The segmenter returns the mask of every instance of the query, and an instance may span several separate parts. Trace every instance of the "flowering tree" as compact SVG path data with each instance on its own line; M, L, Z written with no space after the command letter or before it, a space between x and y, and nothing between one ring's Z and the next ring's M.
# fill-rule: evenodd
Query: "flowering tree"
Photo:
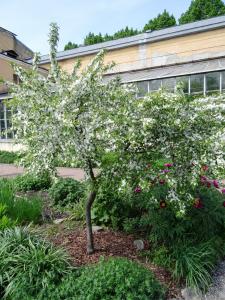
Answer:
M58 38L58 28L56 24L52 24L49 38L51 67L47 77L41 76L38 71L38 56L35 57L32 70L25 70L15 65L15 71L21 80L21 84L12 86L13 99L10 103L18 110L13 119L13 124L16 131L16 141L28 149L24 162L31 171L39 174L45 171L55 174L55 158L59 157L64 160L71 159L78 160L85 172L90 185L86 208L87 240L87 252L92 253L94 249L91 220L91 208L96 196L100 179L108 170L104 162L103 156L110 151L118 154L125 150L128 129L135 120L132 116L134 111L134 89L120 84L118 78L105 83L103 76L112 65L103 65L104 53L100 52L94 59L87 68L81 71L79 62L75 64L73 71L70 75L63 71L59 66L56 59L56 54ZM94 171L94 166L98 167L98 175Z

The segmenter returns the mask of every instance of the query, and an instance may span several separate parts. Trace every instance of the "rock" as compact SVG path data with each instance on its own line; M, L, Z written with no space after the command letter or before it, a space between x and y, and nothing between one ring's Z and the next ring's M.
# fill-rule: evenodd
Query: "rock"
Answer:
M53 223L56 224L60 224L64 222L65 220L65 218L61 218L53 220Z
M143 240L135 240L133 243L135 247L138 251L144 250L145 247L144 244Z
M202 296L195 290L191 288L186 288L188 287L184 288L185 289L181 290L181 294L184 299L187 300L201 300L202 298Z
M93 233L99 232L105 230L100 226L92 226L92 229Z

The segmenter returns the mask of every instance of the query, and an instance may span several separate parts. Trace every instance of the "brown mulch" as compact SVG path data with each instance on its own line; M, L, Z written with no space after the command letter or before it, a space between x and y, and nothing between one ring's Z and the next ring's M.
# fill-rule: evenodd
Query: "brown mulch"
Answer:
M106 230L94 233L95 253L91 255L87 255L86 250L86 232L84 229L80 229L73 232L60 234L50 239L58 246L63 246L69 253L75 266L81 266L96 263L98 262L101 256L106 257L125 257L137 261L152 271L160 282L168 287L168 298L180 298L180 291L172 280L171 276L168 272L163 269L148 262L142 257L140 257L140 252L137 251L132 242L136 239L131 235L127 235L123 233ZM148 244L145 242L145 248L148 249Z

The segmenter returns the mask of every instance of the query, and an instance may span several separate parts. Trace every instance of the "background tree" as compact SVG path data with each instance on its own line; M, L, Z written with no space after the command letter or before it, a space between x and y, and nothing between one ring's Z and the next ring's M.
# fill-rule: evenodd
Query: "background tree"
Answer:
M209 18L218 16L225 15L225 5L223 1L221 0L192 0L191 4L186 12L182 14L179 20L179 24L183 24L192 22Z
M90 32L84 39L84 45L91 45L99 43L104 42L104 39L101 33L100 33L96 35L95 34Z
M64 51L67 50L69 50L73 49L78 48L78 45L69 41L64 47Z
M149 22L144 26L143 31L152 30L157 30L169 27L176 25L176 20L174 16L169 14L165 9L162 14L159 14L156 18L149 20Z
M126 25L125 29L122 29L118 31L113 35L113 39L116 39L123 38L135 35L136 35L140 32L136 29L130 28L127 26Z

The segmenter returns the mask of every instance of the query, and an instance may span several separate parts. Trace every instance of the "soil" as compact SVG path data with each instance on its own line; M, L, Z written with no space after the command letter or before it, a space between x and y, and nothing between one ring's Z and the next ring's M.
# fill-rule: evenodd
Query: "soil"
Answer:
M125 257L129 259L134 260L138 262L153 272L159 281L163 284L167 286L168 290L168 299L175 298L181 298L180 290L173 281L170 273L163 269L150 263L144 258L143 254L135 248L133 244L135 237L131 235L127 235L123 233L119 232L115 232L110 230L105 230L94 233L95 250L94 254L90 255L86 255L86 233L85 229L77 229L72 232L66 232L61 230L58 234L51 237L52 242L59 246L63 246L69 253L72 259L72 263L76 266L82 266L97 263L100 257ZM145 250L149 249L148 248L148 244L149 243L145 242Z

